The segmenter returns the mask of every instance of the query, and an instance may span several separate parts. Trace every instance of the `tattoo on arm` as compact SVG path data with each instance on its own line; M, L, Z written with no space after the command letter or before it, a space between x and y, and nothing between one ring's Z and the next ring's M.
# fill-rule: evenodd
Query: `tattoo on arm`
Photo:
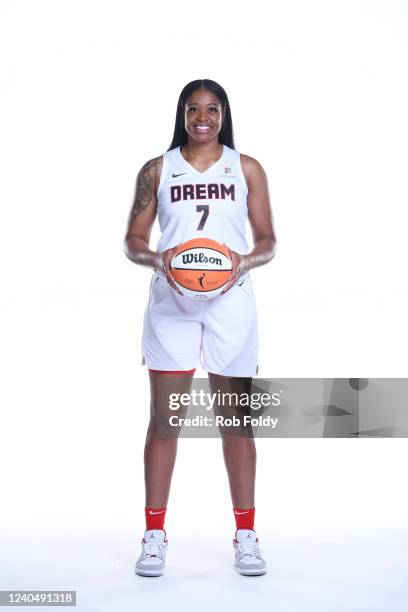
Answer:
M145 210L149 205L153 196L155 185L155 178L160 170L162 165L162 156L161 156L148 161L141 169L137 176L136 191L134 201L131 212L131 220L135 219L139 213Z

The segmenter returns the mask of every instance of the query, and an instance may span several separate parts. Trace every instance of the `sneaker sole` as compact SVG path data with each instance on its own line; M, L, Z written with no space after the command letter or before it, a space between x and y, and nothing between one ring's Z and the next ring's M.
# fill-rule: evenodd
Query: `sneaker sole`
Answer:
M158 577L163 575L164 574L164 570L145 570L135 568L135 574L142 576L149 577Z
M241 575L247 576L258 575L263 575L267 573L267 569L261 569L263 570L257 569L252 569L244 570L246 569L241 569L237 566L235 566L236 571Z

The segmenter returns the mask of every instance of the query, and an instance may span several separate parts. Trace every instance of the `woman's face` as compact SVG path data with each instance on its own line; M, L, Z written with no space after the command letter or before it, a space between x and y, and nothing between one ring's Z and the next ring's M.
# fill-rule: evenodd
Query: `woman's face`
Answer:
M221 103L217 96L210 91L200 89L192 93L187 99L185 106L185 128L188 135L194 140L198 142L207 142L215 138L218 140L218 133L220 132L223 120Z

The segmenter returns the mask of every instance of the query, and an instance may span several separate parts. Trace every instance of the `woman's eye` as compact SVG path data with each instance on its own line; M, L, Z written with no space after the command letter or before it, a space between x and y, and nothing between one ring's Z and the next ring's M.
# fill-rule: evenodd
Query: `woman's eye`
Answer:
M216 107L211 107L210 106L209 111L218 112L218 108ZM189 107L188 111L191 112L196 111L197 109L197 107Z

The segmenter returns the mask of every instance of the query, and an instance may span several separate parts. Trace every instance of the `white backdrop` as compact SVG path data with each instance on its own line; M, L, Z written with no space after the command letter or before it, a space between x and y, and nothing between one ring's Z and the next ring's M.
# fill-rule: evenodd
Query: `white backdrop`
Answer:
M1 376L3 488L2 526L9 531L29 535L46 531L100 536L120 533L138 540L144 527L143 447L149 408L148 372L139 365L142 320L151 272L125 259L123 241L138 169L149 159L164 152L171 142L178 96L185 83L201 77L216 80L226 89L230 101L237 149L258 159L267 172L278 243L277 257L268 265L252 272L261 326L260 377L406 377L408 291L406 269L408 98L408 2L380 0L233 2L210 4L160 0L151 4L126 1L2 1L0 6L1 104ZM260 534L317 528L407 528L408 505L403 484L408 454L406 440L330 440L258 440L257 527ZM169 533L218 531L230 539L233 532L233 516L219 440L181 440L166 522Z

